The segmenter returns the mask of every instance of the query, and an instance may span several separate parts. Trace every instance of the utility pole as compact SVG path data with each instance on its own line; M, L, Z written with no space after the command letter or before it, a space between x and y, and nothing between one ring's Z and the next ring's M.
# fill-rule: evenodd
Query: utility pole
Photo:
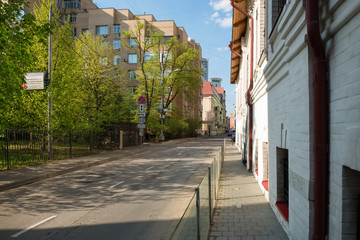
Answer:
M161 79L160 83L161 85L161 108L160 110L161 126L160 141L164 141L165 139L164 132L163 134L164 124L164 65L164 46L160 55L161 71Z
M51 78L52 71L52 35L50 32L49 37L48 56L48 148L49 160L53 160L53 137L51 128L52 108L52 76ZM49 10L49 22L51 25L52 21L52 3Z

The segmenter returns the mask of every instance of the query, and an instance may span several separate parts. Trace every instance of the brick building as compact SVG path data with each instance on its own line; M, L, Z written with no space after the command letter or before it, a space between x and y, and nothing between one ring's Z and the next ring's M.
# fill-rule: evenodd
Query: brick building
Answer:
M231 83L235 84L237 95L236 119L237 133L237 145L247 162L247 166L258 180L278 219L291 239L358 239L360 235L360 201L360 163L358 143L360 139L360 6L359 1L301 1L255 0L251 1L235 0L233 14Z

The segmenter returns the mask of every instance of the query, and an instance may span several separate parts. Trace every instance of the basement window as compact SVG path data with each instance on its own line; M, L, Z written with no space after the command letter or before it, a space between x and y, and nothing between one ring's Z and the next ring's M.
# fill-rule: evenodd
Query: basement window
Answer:
M342 222L341 220L342 228L342 238L355 239L360 239L360 184L359 186L360 178L360 172L344 166L343 169L343 174L342 181L343 185L342 192Z
M274 27L276 24L283 9L286 3L286 0L273 0L272 3L272 26Z
M289 203L289 158L288 149L278 148L276 149L277 157L277 201L276 205L279 211L285 220L288 221L289 215L288 209Z

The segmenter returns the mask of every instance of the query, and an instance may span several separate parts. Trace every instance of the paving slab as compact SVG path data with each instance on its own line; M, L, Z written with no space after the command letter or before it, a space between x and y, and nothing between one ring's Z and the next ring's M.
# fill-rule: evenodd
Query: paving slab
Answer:
M222 239L226 240L237 239L243 240L248 239L273 239L284 240L289 239L276 217L268 202L262 192L255 178L246 168L243 164L240 153L236 147L232 145L227 145L226 147L224 163L220 178L220 185L219 194L213 220L209 236L209 240L218 240Z

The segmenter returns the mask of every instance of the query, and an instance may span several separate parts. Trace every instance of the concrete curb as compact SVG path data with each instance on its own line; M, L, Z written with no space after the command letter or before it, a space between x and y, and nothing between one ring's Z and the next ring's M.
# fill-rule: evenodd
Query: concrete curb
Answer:
M135 152L127 153L121 156L115 157L110 158L83 164L65 169L45 174L40 175L35 177L29 178L22 180L17 181L0 186L0 192L1 192L12 189L31 184L37 182L47 179L73 172L92 167L108 163L114 161L129 157L145 152L149 151L147 150L143 150Z

